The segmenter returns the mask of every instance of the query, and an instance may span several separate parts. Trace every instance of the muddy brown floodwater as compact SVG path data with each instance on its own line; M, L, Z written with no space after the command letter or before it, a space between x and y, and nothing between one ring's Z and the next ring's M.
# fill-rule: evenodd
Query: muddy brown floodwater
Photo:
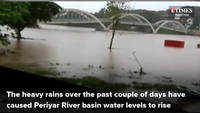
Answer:
M75 77L79 78L89 76L96 77L110 83L123 83L130 84L134 82L149 83L175 84L184 86L197 91L200 91L200 49L197 48L197 44L200 42L200 38L195 36L173 35L150 34L146 34L121 31L117 32L116 38L114 40L113 49L111 53L108 49L111 33L107 32L95 31L89 28L69 27L50 25L46 25L42 24L40 29L25 29L22 34L25 37L35 39L33 40L23 40L20 42L13 40L10 46L15 52L14 54L0 57L0 64L5 66L14 65L28 66L31 67L38 66L49 70L56 73L57 77ZM185 48L168 48L164 47L164 41L165 39L185 41ZM134 72L140 68L132 54L134 51L147 75L140 75Z

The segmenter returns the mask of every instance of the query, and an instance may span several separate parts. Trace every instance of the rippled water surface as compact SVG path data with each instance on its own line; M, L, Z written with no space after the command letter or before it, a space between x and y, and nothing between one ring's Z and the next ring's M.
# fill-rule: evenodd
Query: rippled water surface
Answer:
M115 38L112 53L108 49L111 33L107 32L93 31L95 30L87 28L69 27L50 25L41 25L41 29L25 29L22 33L24 37L35 39L33 40L22 40L21 42L13 41L11 47L17 53L10 55L1 57L1 65L11 65L18 64L26 66L40 66L57 73L57 77L78 77L93 76L112 83L118 82L119 83L131 83L134 81L148 83L159 83L170 84L168 83L183 85L199 91L200 87L200 49L197 48L197 43L200 43L200 38L192 36L176 35L147 34L128 32L122 31L118 32ZM165 39L185 41L185 48L168 48L164 47L164 41ZM143 68L147 75L140 75L134 72L140 68L132 54L134 51Z

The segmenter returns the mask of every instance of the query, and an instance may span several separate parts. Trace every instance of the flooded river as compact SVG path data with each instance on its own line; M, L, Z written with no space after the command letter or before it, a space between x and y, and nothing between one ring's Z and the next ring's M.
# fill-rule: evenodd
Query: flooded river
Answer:
M150 83L175 84L187 87L200 92L200 49L197 48L197 43L200 43L200 38L195 36L173 35L150 34L146 34L122 31L118 32L114 40L113 49L111 53L108 49L111 33L107 32L93 31L95 30L87 28L69 27L50 25L41 25L41 29L25 29L21 35L27 38L32 38L35 40L23 40L20 42L12 41L11 47L15 52L15 54L0 57L0 64L5 66L20 65L26 67L30 67L38 66L49 70L56 73L57 77L77 77L79 78L89 76L93 76L110 83L126 83L130 84L134 82ZM168 48L164 47L164 41L165 39L185 41L185 48ZM143 68L145 75L140 75L137 73L139 66L132 54L134 51Z

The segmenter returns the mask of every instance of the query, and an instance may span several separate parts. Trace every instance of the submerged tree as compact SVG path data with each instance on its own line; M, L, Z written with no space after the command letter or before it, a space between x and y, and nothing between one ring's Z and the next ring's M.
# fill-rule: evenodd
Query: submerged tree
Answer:
M61 7L56 4L52 2L2 2L0 5L0 24L9 26L11 29L15 30L16 35L17 35L16 39L20 39L22 38L21 33L22 30L27 27L37 27L38 25L38 21L42 21L46 22L51 20L52 16L56 15L60 11Z
M112 20L112 28L113 32L112 30L112 35L109 48L111 51L113 42L115 35L115 33L117 26L120 22L120 16L127 11L128 7L127 1L108 1L107 4L106 15L107 13L108 17L113 17L111 18Z
M2 2L0 5L0 24L2 25L6 25L15 30L16 34L17 34L18 38L21 38L21 34L20 33L28 24L28 20L31 16L29 10L29 8L28 10L30 4L28 3L12 2Z

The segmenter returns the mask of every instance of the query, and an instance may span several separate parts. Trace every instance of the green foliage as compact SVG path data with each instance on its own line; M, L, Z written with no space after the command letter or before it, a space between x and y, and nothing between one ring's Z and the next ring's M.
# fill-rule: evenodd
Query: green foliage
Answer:
M0 5L0 24L2 25L6 25L15 30L15 31L18 36L18 38L21 38L21 36L20 32L26 27L36 27L37 25L37 21L45 21L43 22L50 21L52 17L53 16L60 12L61 7L56 4L52 2L2 2Z
M94 14L97 18L108 18L108 15L106 15L106 8L102 8L100 11Z
M74 84L81 85L86 87L93 88L101 89L109 91L119 91L129 88L130 86L126 84L114 83L108 83L97 78L88 76L89 77L77 78L58 78L58 79Z
M106 13L110 19L111 16L112 22L112 30L113 28L112 37L110 43L109 49L111 50L112 48L112 46L115 34L115 29L116 31L117 26L120 22L120 18L123 13L125 13L128 8L127 1L109 1L108 0L107 5Z
M3 45L4 46L8 46L10 43L11 42L7 39L8 35L4 35L0 34L0 46Z
M159 29L158 33L163 34L168 34L181 35L185 35L185 33L172 30L167 30L169 29L160 28L162 29Z
M140 9L136 10L132 10L128 8L122 9L121 9L118 11L114 10L112 14L112 11L110 9L113 9L111 8L110 7L109 10L107 8L103 8L97 13L95 13L95 17L96 16L99 18L108 18L113 16L117 12L121 14L126 13L134 14L138 14L145 17L146 18L152 23L154 23L160 20L163 20L167 18L162 15L168 15L168 11L159 11L143 10ZM113 10L115 9L114 7Z
M128 5L126 1L108 1L107 3L107 7L105 11L105 13L108 17L112 17L115 16L114 19L119 19L120 15L128 11L127 8L128 10Z
M30 26L28 27L35 27L37 26L37 22L38 20L41 21L45 22L50 21L51 21L51 18L55 15L61 11L61 7L56 4L52 2L30 2L30 6L29 9L31 16L31 18L29 22L31 24L29 24Z
M135 13L145 17L146 18L152 23L154 23L160 20L164 20L165 18L161 15L166 13L166 11L157 11L143 10L133 10L129 12L134 13Z
M29 3L13 2L2 2L0 5L0 24L2 25L6 25L13 29L22 29L26 27L29 23L29 21L28 21L31 16L29 11L28 9L30 4Z
M4 41L0 39L0 45L4 45L3 42Z

